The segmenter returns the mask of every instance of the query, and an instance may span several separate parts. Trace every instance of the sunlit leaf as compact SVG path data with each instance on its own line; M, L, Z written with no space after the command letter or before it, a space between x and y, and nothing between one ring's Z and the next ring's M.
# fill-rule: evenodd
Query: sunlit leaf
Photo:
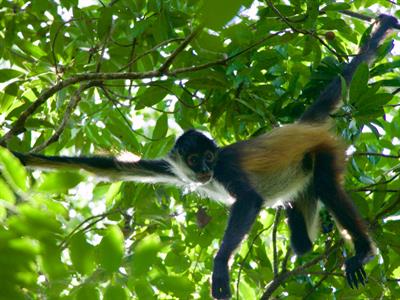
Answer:
M21 75L22 73L19 71L12 69L0 69L0 82L5 82L9 80L17 77Z
M78 184L86 177L76 172L53 172L43 176L43 180L38 187L38 190L47 192L56 193L64 193Z
M100 300L100 294L99 290L95 286L87 284L85 284L85 285L79 288L74 298L76 300Z
M153 132L153 139L157 140L162 138L166 136L168 129L168 119L166 114L162 114L158 120L157 119L156 125Z
M206 25L213 29L218 29L224 25L234 17L242 4L242 0L235 0L231 1L225 0L217 1L209 0L205 0L200 12L201 12L202 20Z
M158 237L153 235L147 237L139 242L135 246L133 250L132 265L132 270L134 275L138 276L148 271L148 270L156 260L156 256L158 252L162 247Z
M104 300L127 300L130 298L126 289L118 285L109 285L106 289L104 295Z
M3 167L3 171L6 178L9 183L17 187L23 191L27 191L28 178L26 171L18 159L13 156L9 151L3 148L0 148L0 163Z
M84 234L82 233L74 234L69 243L70 256L72 263L78 272L82 274L90 274L94 267L94 247L88 243Z
M110 272L114 272L120 267L124 253L124 238L122 233L118 226L109 226L105 232L102 239L100 243L97 247L97 251L98 263L106 270Z

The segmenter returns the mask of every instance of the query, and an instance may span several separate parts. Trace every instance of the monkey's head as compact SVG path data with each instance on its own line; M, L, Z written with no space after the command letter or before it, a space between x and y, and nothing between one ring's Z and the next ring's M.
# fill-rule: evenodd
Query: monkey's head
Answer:
M179 155L180 160L185 164L189 172L185 172L188 177L193 181L205 184L211 180L213 176L217 152L218 148L214 141L198 131L192 129L187 131L178 138L171 152L172 155Z

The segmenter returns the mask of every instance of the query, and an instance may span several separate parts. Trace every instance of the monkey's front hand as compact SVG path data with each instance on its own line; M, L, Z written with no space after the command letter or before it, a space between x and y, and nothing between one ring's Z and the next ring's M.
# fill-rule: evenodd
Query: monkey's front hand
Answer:
M366 273L363 267L363 259L359 258L361 257L356 255L345 261L345 271L347 280L351 288L358 288L358 283L360 283L364 286L366 282L367 278L367 277Z
M212 276L212 294L213 298L218 299L229 299L231 298L231 294L229 284L229 272L227 264L219 263L216 261L214 261L214 268Z

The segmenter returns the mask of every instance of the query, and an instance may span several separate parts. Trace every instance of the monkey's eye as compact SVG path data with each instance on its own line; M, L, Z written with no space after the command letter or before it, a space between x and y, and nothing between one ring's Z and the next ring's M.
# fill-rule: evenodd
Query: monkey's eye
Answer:
M199 160L199 155L197 154L190 154L187 158L187 162L189 166L196 166L194 165L198 164Z
M211 162L213 161L215 157L213 153L210 151L206 151L205 155L205 159L207 162Z

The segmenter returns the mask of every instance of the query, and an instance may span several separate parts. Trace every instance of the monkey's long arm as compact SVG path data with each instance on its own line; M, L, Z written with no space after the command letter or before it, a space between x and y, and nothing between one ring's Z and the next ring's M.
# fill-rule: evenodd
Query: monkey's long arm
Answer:
M120 160L114 157L104 157L100 156L88 157L47 156L35 154L25 154L14 152L13 153L25 166L46 169L83 169L101 177L111 180L123 180L153 183L167 183L178 184L180 181L171 170L171 166L166 160L140 160L136 162L129 162Z
M357 56L353 58L351 62L345 66L342 74L348 86L358 66L363 62L370 63L376 55L377 49L389 30L397 27L398 23L397 19L391 16L385 15L380 15L378 21L378 25L376 29L362 46ZM315 102L306 110L299 120L301 122L320 122L326 120L329 116L336 108L341 98L341 80L338 75L322 92Z

